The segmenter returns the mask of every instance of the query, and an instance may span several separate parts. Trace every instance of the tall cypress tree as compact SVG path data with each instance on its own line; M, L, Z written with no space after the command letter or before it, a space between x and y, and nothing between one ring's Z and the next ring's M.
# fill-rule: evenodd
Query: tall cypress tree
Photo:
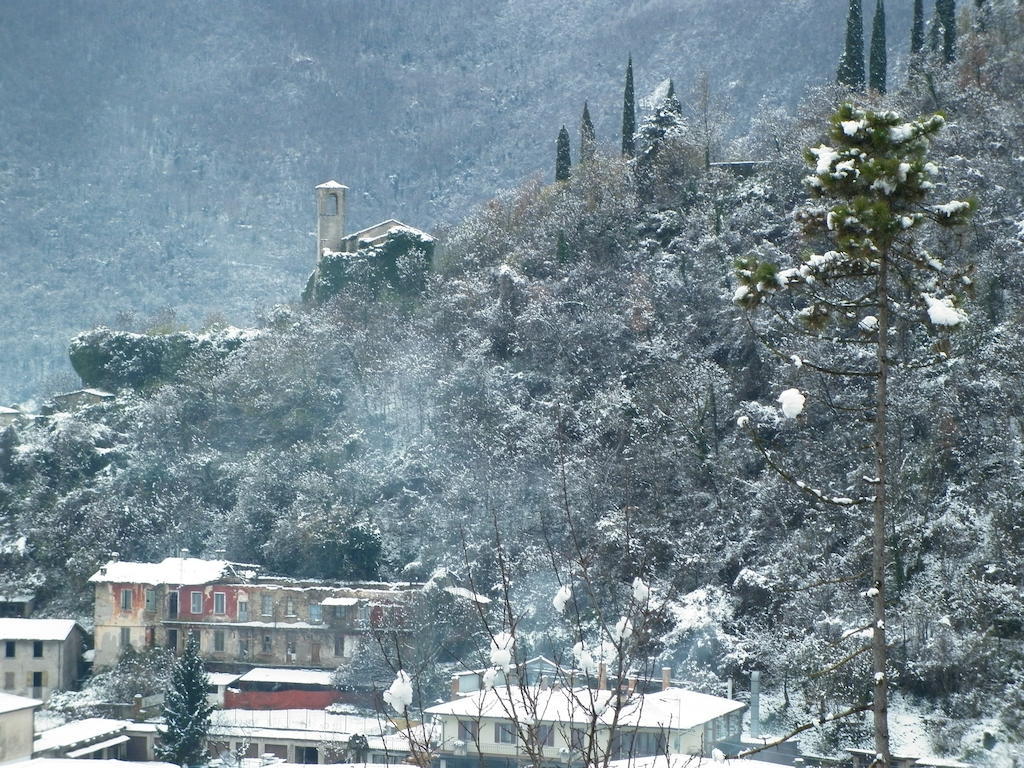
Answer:
M622 125L622 156L626 158L632 158L635 154L636 115L632 63L630 54L627 65L624 95Z
M884 0L876 0L876 4L871 41L869 61L869 85L871 90L881 94L886 93L886 74L887 64L885 14Z
M587 102L585 102L580 125L580 164L586 163L592 160L594 156L596 147L596 136L594 128L589 112Z
M914 0L912 31L911 34L911 54L915 56L921 53L924 43L923 0Z
M181 766L196 766L204 763L206 752L205 740L210 726L210 714L213 708L206 699L209 681L199 654L198 636L190 633L183 652L172 672L170 689L166 693L163 706L164 730L160 732L156 748L158 758Z
M946 64L952 63L955 58L956 34L956 17L955 0L936 0L935 11L942 23L943 31L943 59Z
M556 149L555 181L565 181L569 179L571 167L570 146L569 134L564 125L563 125L558 135Z
M843 55L840 62L837 74L837 83L856 91L864 91L866 83L864 61L863 30L863 24L861 0L850 0L847 27L846 41Z

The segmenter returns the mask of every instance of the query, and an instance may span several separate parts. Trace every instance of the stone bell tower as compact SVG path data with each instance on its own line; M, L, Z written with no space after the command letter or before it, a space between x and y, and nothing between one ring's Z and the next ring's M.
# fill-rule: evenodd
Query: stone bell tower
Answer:
M335 181L331 180L316 186L317 220L317 262L326 250L335 251L341 251L346 229L346 199L347 187Z

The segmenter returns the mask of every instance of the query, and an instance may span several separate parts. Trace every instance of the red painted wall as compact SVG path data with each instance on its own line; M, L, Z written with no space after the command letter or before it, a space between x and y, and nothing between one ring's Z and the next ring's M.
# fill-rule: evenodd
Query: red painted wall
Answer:
M200 620L213 620L232 621L237 620L237 609L239 586L235 585L183 585L178 589L179 595L179 620L187 621L191 619ZM203 593L203 609L201 614L191 614L191 594L194 590ZM225 614L214 614L214 592L225 592Z
M225 693L224 708L233 708L262 710L279 709L322 709L331 704L342 700L342 692L335 690L309 691L299 690L286 690L270 692L264 691L244 691L234 692L228 689Z

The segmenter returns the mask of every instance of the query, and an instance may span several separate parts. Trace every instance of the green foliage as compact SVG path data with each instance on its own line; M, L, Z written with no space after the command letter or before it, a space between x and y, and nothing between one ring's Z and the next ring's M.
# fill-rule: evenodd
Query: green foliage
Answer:
M587 103L585 102L581 119L580 128L580 163L588 163L593 159L596 149L596 137L595 130L590 115Z
M624 158L632 158L635 154L636 114L632 62L631 56L629 56L626 70L623 103L621 153Z
M346 292L357 291L375 297L393 296L402 299L413 299L422 293L431 270L435 244L434 239L405 227L397 227L388 232L382 243L374 245L361 245L355 253L333 252L322 256L303 293L303 302L313 305L321 305Z
M876 4L870 48L869 65L869 86L871 90L879 94L884 94L886 90L887 60L886 41L886 25L884 0L876 0Z
M569 180L571 171L571 159L570 152L569 135L564 125L563 125L559 132L557 139L556 146L555 179L556 182Z
M78 335L72 339L69 350L71 364L85 386L106 388L114 390L125 388L137 389L169 382L179 375L197 355L224 360L254 336L254 332L242 332L228 328L201 334L178 332L159 334L139 334L113 330L101 327Z
M156 752L158 759L184 766L199 766L206 762L206 738L210 725L210 714L213 708L206 698L209 681L199 654L198 633L189 633L184 650L174 667L171 676L170 686L165 695L162 710L165 723L158 736Z
M848 13L846 37L844 51L841 58L837 74L837 83L855 91L863 91L866 84L864 65L863 24L861 0L850 0Z

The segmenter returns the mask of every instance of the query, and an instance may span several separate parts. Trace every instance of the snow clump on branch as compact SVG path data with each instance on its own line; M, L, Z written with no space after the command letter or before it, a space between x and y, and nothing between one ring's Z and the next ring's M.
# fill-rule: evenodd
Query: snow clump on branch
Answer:
M791 388L783 391L777 399L786 418L793 419L797 417L802 413L806 399L799 389Z
M514 637L509 633L502 632L495 635L492 639L492 644L490 654L491 664L508 674L512 661L512 646L514 642Z
M552 604L556 611L560 614L564 613L566 605L572 596L571 588L567 585L562 585L558 590L552 600Z
M398 712L402 713L411 706L413 698L413 690L410 676L404 670L399 670L394 680L390 686L383 694L383 700Z

